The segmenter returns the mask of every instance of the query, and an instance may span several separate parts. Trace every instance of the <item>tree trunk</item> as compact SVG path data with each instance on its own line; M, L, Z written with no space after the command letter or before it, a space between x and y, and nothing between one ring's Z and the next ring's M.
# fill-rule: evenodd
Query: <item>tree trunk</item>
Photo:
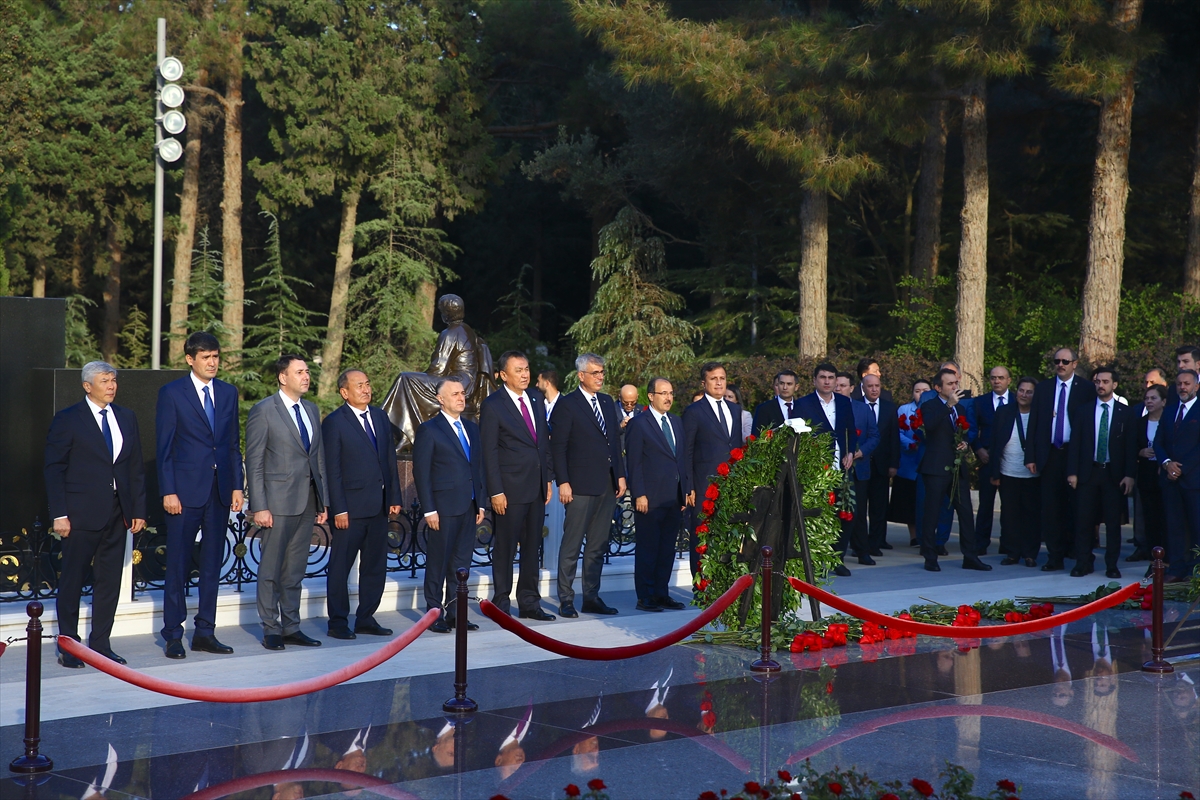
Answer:
M82 234L77 232L73 241L71 261L70 282L73 292L78 293L82 287L83 255Z
M798 354L800 359L819 358L827 353L827 272L828 250L828 193L822 190L803 189L800 215L801 227L801 254L799 276L800 315L799 346Z
M322 361L317 397L324 398L332 397L336 389L337 377L340 371L345 334L348 295L350 283L357 209L362 194L358 189L346 191L343 197L343 207L340 226L325 346L322 353Z
M1132 64L1125 75L1121 89L1114 96L1105 98L1101 106L1094 168L1087 262L1087 274L1083 291L1080 357L1085 364L1099 365L1110 361L1115 356L1124 253L1126 203L1129 189L1128 166L1130 148L1132 107L1134 99L1134 78ZM1143 0L1118 0L1114 5L1112 25L1128 33L1136 27L1141 16Z
M239 33L231 46L232 55L225 96L224 163L222 213L222 247L223 271L226 290L222 321L226 331L228 355L224 359L228 368L235 368L240 361L240 352L243 346L244 310L244 281L242 251L242 137L241 114L242 108L241 37Z
M986 79L977 78L965 84L963 100L964 104L962 129L964 198L961 220L962 227L958 271L956 356L962 371L962 386L979 394L983 388L987 276L987 243L989 190L988 181Z
M182 189L180 197L180 224L175 246L168 344L168 365L181 368L184 364L184 346L188 332L188 303L191 275L191 266L198 213L199 172L203 122L197 105L202 101L198 98L191 106L187 115L187 133L184 154L184 168ZM197 83L206 84L206 70L201 70Z
M928 130L922 146L916 201L917 213L915 240L913 245L912 274L917 280L916 291L928 296L934 279L937 275L940 244L940 220L942 207L947 139L946 119L947 111L947 100L935 100L930 106L926 119Z
M1184 294L1200 303L1200 116L1198 116L1196 134L1196 145L1194 158L1187 245L1184 267Z
M107 246L109 257L109 271L103 292L104 314L104 323L101 348L103 358L111 364L117 351L120 322L120 305L121 269L123 258L123 247L120 241L120 230L117 222L109 221L107 237Z
M44 257L38 257L35 262L32 278L31 296L35 298L44 298L46 295L46 265Z

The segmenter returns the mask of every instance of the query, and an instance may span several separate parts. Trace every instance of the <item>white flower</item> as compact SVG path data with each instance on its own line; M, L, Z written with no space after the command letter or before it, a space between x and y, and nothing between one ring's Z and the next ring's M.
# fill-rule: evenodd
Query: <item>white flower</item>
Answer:
M803 419L797 418L787 419L785 424L793 429L796 433L810 433L812 430Z

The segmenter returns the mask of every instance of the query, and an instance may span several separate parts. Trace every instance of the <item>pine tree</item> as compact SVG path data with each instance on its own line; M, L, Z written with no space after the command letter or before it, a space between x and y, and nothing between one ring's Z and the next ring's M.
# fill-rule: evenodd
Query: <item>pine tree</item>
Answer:
M224 346L225 331L223 321L225 294L221 253L211 247L209 230L207 225L197 233L197 246L193 251L191 282L189 286L188 316L192 331L206 331L214 333Z
M150 329L148 316L135 304L127 313L126 320L119 335L120 352L114 357L113 366L122 369L150 369Z
M100 350L88 324L87 314L90 307L95 307L95 302L82 295L71 295L66 298L65 329L65 367L70 368L81 368L84 364L101 358Z

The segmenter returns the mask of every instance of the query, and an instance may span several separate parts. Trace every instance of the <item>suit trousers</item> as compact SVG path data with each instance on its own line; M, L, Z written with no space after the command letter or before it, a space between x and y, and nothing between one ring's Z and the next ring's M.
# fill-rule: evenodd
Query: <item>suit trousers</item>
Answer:
M1156 475L1144 480L1139 474L1138 482L1135 488L1135 539L1137 548L1150 555L1155 546L1166 546L1166 520L1162 490Z
M540 573L540 552L545 516L545 504L538 500L530 503L508 503L505 515L494 514L494 529L492 553L492 569L494 588L492 602L498 608L510 614L513 585L513 565L519 548L520 566L516 589L518 610L528 612L538 608L541 600L539 591Z
M56 600L56 612L59 634L69 636L79 641L78 627L81 592L90 566L92 573L92 609L89 645L93 650L110 650L110 638L118 602L124 562L125 538L128 534L120 504L115 495L102 530L83 530L78 527L79 520L73 520L71 534L62 540L62 560Z
M979 506L977 510L975 530L978 549L981 554L990 547L993 525L995 499L999 489L991 483L990 478L981 476L978 482L978 490ZM1003 541L999 547L1003 550Z
M882 545L886 543L887 525L887 510L889 502L890 479L885 468L877 469L873 464L871 478L866 483L866 503L863 508L865 513L861 515L862 525L867 526L867 538L870 549L882 549Z
M1094 527L1098 517L1104 525L1106 533L1105 546L1105 562L1108 569L1117 569L1121 545L1121 508L1126 499L1118 484L1114 483L1111 471L1113 466L1102 469L1095 465L1087 481L1079 481L1076 491L1077 510L1073 553L1077 567L1091 568L1094 563L1093 544Z
M635 535L635 589L639 601L652 602L658 598L669 598L669 583L675 557L675 547L683 513L678 506L648 508L648 513L634 512Z
M869 481L856 479L854 483L855 495L853 512L854 518L848 522L841 522L841 532L835 549L844 559L849 547L855 556L862 557L869 555L868 531L866 523L866 511Z
M999 493L1001 500L1000 525L1000 550L1013 558L1025 558L1036 559L1040 550L1040 477L1018 478L1001 475Z
M1041 532L1046 545L1049 564L1062 565L1064 558L1068 556L1068 547L1073 541L1075 528L1073 523L1077 506L1076 491L1067 485L1067 452L1070 442L1061 449L1051 448L1049 457L1041 473Z
M574 495L572 502L567 505L565 511L564 530L559 557L558 574L558 596L561 605L573 604L575 593L572 585L574 580L582 546L583 550L582 585L583 600L585 604L598 602L603 558L606 553L617 500L613 494L607 493L599 496Z
M273 526L268 529L260 529L258 535L262 540L257 589L257 604L265 635L289 635L299 630L301 620L299 610L302 582L307 568L316 510L316 496L311 486L304 512L297 516L273 515Z
M1166 549L1169 562L1167 573L1175 576L1186 577L1191 576L1198 560L1194 550L1200 540L1200 492L1187 490L1179 481L1164 480L1160 484L1167 523L1167 544Z
M954 519L954 509L947 498L938 508L938 513L936 531L936 546L943 546L948 542ZM919 539L924 526L925 501L926 493L925 483L926 476L918 474L915 482L916 486L915 495L915 527Z
M923 511L921 535L921 554L927 562L936 560L938 543L938 518L948 499L959 520L959 530L960 550L964 558L976 556L978 553L976 545L968 477L964 474L960 474L957 497L949 497L952 480L950 473L943 476L923 475L925 487L925 505Z
M457 608L456 600L457 582L456 571L460 568L470 568L476 539L475 510L464 514L449 516L439 515L439 531L427 529L427 555L423 591L427 610L440 607L445 608L445 620L450 623L455 619Z
M331 526L331 542L327 576L327 606L329 630L347 630L350 602L347 582L350 570L357 556L359 563L358 602L355 614L355 626L375 623L373 615L379 608L385 583L388 545L388 514L386 505L373 517L349 517L349 528L342 530Z
M183 624L187 616L187 602L185 591L193 566L193 554L197 530L201 532L198 584L199 603L194 622L194 636L214 636L218 588L224 556L228 525L229 507L220 502L215 471L207 504L200 507L184 507L179 515L166 514L167 544L164 588L162 637L168 641L181 639L183 635Z

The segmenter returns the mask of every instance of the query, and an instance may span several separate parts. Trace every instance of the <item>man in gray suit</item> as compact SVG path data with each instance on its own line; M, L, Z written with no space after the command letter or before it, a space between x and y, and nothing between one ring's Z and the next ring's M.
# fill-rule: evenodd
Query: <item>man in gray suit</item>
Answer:
M280 391L253 406L246 425L246 471L254 523L263 546L257 585L257 605L264 629L263 646L269 650L284 650L286 645L319 646L321 642L301 633L299 609L301 586L309 555L313 522L326 523L328 498L319 410L313 402L301 399L310 386L310 372L302 356L284 355L274 365Z

